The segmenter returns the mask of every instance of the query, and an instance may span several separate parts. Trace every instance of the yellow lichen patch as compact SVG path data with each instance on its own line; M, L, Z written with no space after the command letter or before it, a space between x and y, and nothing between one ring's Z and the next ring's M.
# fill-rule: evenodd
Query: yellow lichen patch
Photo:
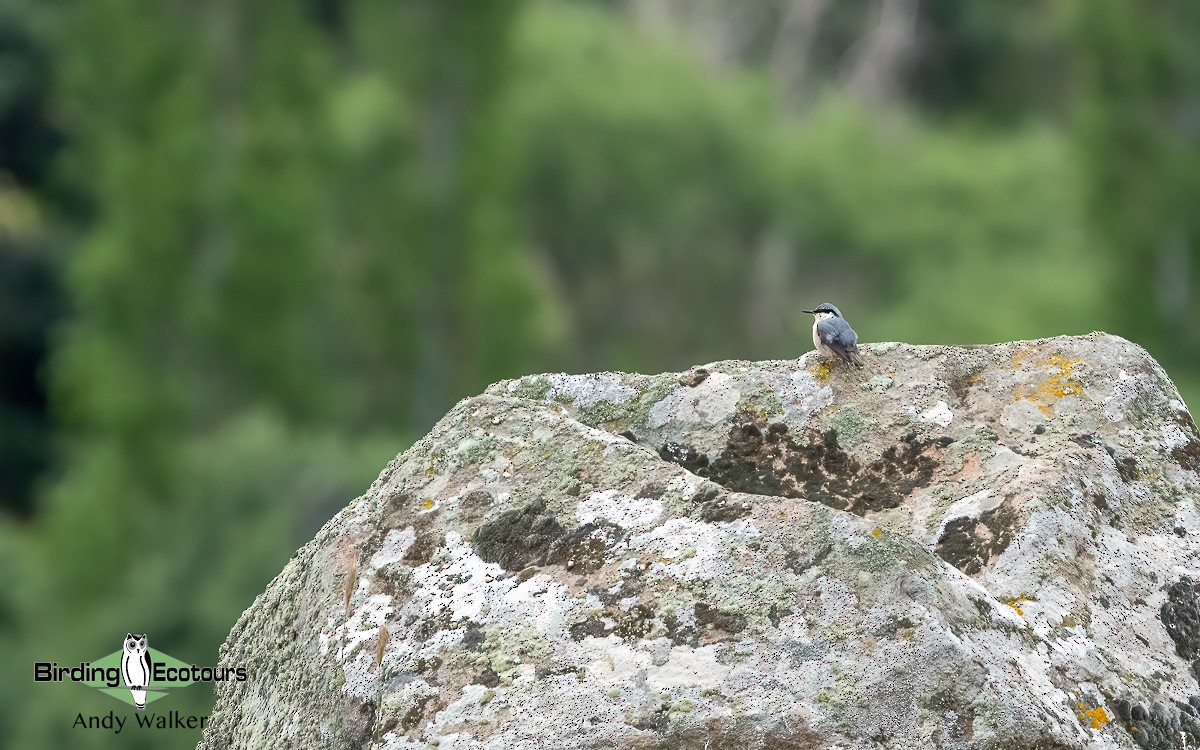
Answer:
M746 414L751 415L762 421L769 421L772 414L764 407L751 404L746 404L739 410Z
M1053 406L1060 399L1067 396L1087 397L1082 383L1077 376L1077 369L1082 360L1078 358L1069 358L1056 352L1037 364L1038 370L1049 371L1049 375L1036 384L1020 384L1014 391L1014 401L1029 400L1047 417L1054 417ZM1027 350L1020 350L1012 356L1013 367L1019 367L1032 354Z
M1034 354L1035 350L1027 347L1025 348L1021 348L1014 352L1010 359L1010 366L1014 369L1018 369Z
M881 527L875 527L871 532L873 536L882 540L884 533Z
M1092 728L1098 730L1102 728L1104 724L1110 722L1111 718L1102 706L1098 706L1093 709L1087 709L1084 703L1077 701L1077 705L1082 712L1077 714L1081 721L1085 721L1090 718Z
M1024 616L1023 609L1019 606L1023 602L1035 602L1036 600L1021 594L1020 596L1012 597L1002 600L1002 603L1014 609L1018 615Z
M832 373L831 368L826 363L819 361L808 371L813 374L816 379L823 382L827 381Z
M427 498L423 500L423 505L426 510L433 508L434 502L432 499Z

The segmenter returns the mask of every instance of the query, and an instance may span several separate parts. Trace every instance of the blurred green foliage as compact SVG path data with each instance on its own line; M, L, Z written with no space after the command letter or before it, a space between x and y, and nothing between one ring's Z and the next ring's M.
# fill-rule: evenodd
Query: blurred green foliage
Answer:
M966 344L1109 329L1147 345L1195 403L1200 390L1198 299L1200 225L1189 203L1200 187L1198 13L1186 4L1025 0L1009 3L894 3L919 15L895 19L877 2L682 0L479 2L467 10L431 0L164 3L157 0L0 0L0 507L0 662L12 677L0 685L0 746L194 746L196 732L124 734L70 730L76 712L103 712L120 704L72 685L31 685L34 659L73 664L112 652L124 631L147 632L154 648L207 665L234 621L297 547L454 403L497 379L539 370L674 369L722 358L794 358L809 348L807 307L836 300L865 339ZM197 686L170 699L179 711L207 713L211 693Z

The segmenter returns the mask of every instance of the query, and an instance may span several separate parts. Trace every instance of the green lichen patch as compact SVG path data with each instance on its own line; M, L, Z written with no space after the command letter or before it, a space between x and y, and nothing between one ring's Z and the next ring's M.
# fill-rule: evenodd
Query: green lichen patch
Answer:
M515 672L518 666L525 663L537 665L549 659L553 652L553 646L544 634L535 628L527 626L519 628L489 627L473 661L475 665L489 670L498 677L498 684L505 685L511 684Z
M534 375L521 378L515 382L515 388L510 384L509 393L518 398L533 400L545 400L552 387L551 381L547 377L540 375Z
M862 415L857 408L850 406L845 406L832 414L826 421L827 426L835 432L841 445L851 449L858 444L860 437L870 428L870 423Z
M850 550L847 559L854 562L860 569L873 573L877 573L895 567L898 561L890 544L881 540L866 542Z
M494 458L503 449L503 443L493 435L484 434L468 439L452 453L453 465L458 466L475 466L485 464ZM449 467L444 465L443 459L442 471Z
M753 415L757 420L765 422L780 418L785 414L785 408L777 393L769 388L742 396L737 405L737 413Z
M600 400L577 410L577 416L580 421L591 426L612 429L620 429L630 425L628 403L617 403L605 400Z

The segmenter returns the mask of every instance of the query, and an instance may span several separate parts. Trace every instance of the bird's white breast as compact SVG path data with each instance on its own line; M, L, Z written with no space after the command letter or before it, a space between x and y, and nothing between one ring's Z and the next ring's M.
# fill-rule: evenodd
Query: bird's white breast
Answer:
M833 357L834 353L822 342L817 326L821 319L819 316L814 322L812 330L812 335L815 349L822 355L826 357Z

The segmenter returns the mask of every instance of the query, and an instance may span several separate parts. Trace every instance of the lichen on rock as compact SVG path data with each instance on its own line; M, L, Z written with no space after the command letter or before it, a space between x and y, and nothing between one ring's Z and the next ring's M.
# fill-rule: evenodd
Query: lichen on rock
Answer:
M797 361L708 363L681 374L537 375L500 383L460 403L303 548L234 626L220 657L248 668L248 681L223 683L200 748L266 747L437 750L924 748L1175 748L1200 744L1200 437L1170 380L1143 350L1117 337L1094 334L970 348L864 344L865 372L827 366L811 353Z

